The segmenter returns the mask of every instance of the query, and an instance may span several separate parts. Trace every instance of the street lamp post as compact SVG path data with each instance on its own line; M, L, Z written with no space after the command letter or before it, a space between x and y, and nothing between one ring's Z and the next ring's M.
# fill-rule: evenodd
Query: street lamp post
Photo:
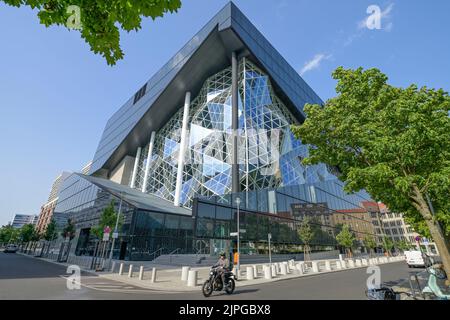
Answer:
M269 254L269 260L270 264L272 264L271 253L271 240L272 236L271 233L268 233L268 238Z
M119 210L117 215L115 227L113 232L113 236L111 249L110 251L108 265L110 269L113 256L113 252L115 244L116 235L118 234L118 228L119 220L122 208L122 200L123 196L121 192L120 197Z
M239 215L240 203L241 201L239 197L237 197L235 201L236 201L237 207L237 243L238 261L237 268L239 273L240 267L240 224Z

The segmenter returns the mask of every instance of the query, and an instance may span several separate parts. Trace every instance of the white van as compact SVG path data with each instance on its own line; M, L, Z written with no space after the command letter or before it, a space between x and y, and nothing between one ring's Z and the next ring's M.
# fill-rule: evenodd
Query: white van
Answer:
M417 250L412 250L408 251L404 251L404 253L406 257L406 262L409 268L410 267L424 267L430 265L429 257L423 254L422 253L421 251Z

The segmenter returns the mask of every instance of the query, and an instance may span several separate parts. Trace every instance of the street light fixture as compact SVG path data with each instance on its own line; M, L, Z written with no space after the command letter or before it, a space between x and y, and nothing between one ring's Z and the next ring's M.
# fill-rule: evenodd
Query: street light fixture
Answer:
M237 245L238 261L237 268L239 273L240 267L240 227L239 212L241 200L238 196L235 201L237 205Z

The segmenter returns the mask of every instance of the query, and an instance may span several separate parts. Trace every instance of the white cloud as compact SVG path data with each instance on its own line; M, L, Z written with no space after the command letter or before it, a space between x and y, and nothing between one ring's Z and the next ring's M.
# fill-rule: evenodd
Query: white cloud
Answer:
M391 12L392 12L394 5L394 3L390 3L385 9L380 12L380 16L382 29L388 32L392 31L393 23L389 21ZM361 20L357 23L359 31L360 30L367 28L367 22L370 16L368 16Z
M323 60L326 60L331 58L331 55L326 55L322 53L318 54L316 54L312 59L306 62L300 72L300 75L302 75L307 72L315 69L318 68Z

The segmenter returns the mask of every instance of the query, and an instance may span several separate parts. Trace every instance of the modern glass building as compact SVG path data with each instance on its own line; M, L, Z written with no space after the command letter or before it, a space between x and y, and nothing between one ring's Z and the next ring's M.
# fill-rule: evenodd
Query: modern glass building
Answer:
M115 113L107 123L88 174L74 174L65 180L55 211L69 217L77 225L76 254L89 253L92 249L92 236L88 230L97 224L102 211L113 199L117 208L121 202L125 221L114 254L123 259L152 259L156 252L214 253L220 250L233 250L234 242L229 233L236 232L237 220L236 197L241 198L240 222L246 231L242 236L244 253L265 253L268 233L272 234L276 252L302 251L302 242L297 233L298 226L305 216L311 216L316 227L315 250L336 249L334 237L339 227L334 221L334 215L346 215L344 211L362 207L360 202L372 200L365 192L349 195L344 192L336 170L325 165L305 166L300 161L308 155L308 148L291 134L290 125L304 122L303 106L307 103L324 103L233 3L229 3L214 17L165 65ZM361 223L354 223L354 233L372 234L371 223L362 216L348 215L349 219L357 219Z

